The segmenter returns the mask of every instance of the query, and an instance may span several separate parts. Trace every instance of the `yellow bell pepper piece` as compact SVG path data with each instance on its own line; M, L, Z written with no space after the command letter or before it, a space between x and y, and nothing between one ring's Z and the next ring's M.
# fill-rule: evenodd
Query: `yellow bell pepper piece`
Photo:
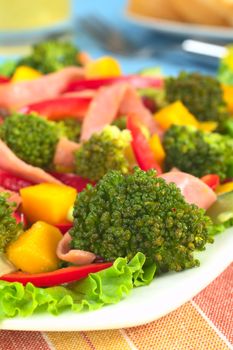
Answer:
M159 137L157 134L155 134L150 138L149 143L150 147L153 152L155 160L156 160L161 166L165 158L165 152Z
M228 109L230 113L233 113L233 86L222 86L223 89L224 99L227 105Z
M45 183L27 187L20 190L22 201L22 209L24 213L28 219L31 223L41 220L51 224L57 224L62 223L67 221L67 215L69 210L73 205L76 198L76 190L72 187L56 184Z
M155 113L154 117L157 122L164 130L168 129L171 125L175 124L176 125L190 125L194 126L198 128L199 123L197 119L191 114L187 108L183 105L181 101L177 101L163 108L156 113Z
M233 191L233 182L229 182L224 184L219 185L216 189L216 193L218 194L222 194L228 192Z
M51 271L58 269L59 260L56 254L56 250L58 243L62 238L62 234L59 229L42 221L39 221L32 226L32 227L22 234L21 234L17 240L13 242L8 245L6 253L7 257L16 267L24 272L31 273L39 273Z
M92 78L111 77L117 77L121 75L121 69L120 65L117 60L109 56L105 56L96 60L88 62L86 65L85 70L85 74L86 78Z
M13 77L11 78L11 82L16 82L33 80L38 78L42 76L42 74L38 71L28 66L19 66L15 71Z

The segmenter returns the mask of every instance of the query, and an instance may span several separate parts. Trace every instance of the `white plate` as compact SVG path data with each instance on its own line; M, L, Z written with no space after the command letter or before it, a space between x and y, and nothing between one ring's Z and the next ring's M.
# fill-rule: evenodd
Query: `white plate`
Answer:
M173 21L156 18L152 18L145 16L133 13L134 12L126 12L125 14L128 19L141 26L142 26L159 31L167 33L174 35L180 35L188 37L188 36L193 37L204 37L206 38L230 40L233 41L233 27L210 26L204 25L191 24L187 23Z
M0 323L0 329L17 330L50 331L72 331L95 330L120 328L140 325L157 319L174 310L192 298L212 281L232 262L233 258L232 250L233 244L233 228L216 237L214 244L208 245L207 250L199 254L201 262L201 267L178 273L170 273L157 278L148 286L134 289L131 295L116 305L111 305L96 311L79 313L66 312L59 316L51 316L47 314L34 316L27 318L15 318L6 320Z

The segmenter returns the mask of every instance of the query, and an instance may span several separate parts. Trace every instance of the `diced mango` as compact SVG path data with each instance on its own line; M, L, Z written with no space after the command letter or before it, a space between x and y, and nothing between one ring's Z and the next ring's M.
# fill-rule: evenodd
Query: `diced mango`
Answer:
M218 195L221 194L228 192L233 191L233 182L227 182L227 183L219 185L216 189L216 192Z
M155 159L161 166L165 158L165 152L162 144L158 135L156 134L154 134L150 139L149 141L150 147L153 152Z
M38 78L43 75L38 71L28 66L19 66L15 71L13 77L11 78L11 82L16 82L33 80Z
M85 70L85 74L86 78L92 78L111 77L117 77L121 75L121 69L120 65L117 60L112 57L108 56L104 56L96 60L91 61L86 64Z
M228 107L229 112L232 113L233 113L233 86L223 86L224 99Z
M76 198L76 190L69 186L56 184L46 183L36 185L27 187L20 190L20 192L22 199L22 208L23 212L27 218L31 223L41 220L51 224L57 224L62 223L67 221L67 215L69 210L73 205Z
M28 230L19 236L17 240L9 244L6 251L7 257L16 267L24 272L33 273L31 274L46 272L55 270L58 268L59 260L56 254L56 250L58 243L62 238L62 235L59 229L42 221L38 221Z
M217 128L218 124L217 122L213 121L208 121L204 122L199 122L199 126L198 127L199 129L207 132L211 132L215 130Z
M177 101L173 103L172 103L158 111L154 116L155 119L161 127L165 130L167 130L170 126L174 124L177 125L190 125L194 126L198 128L198 121L189 111L182 103L181 101Z

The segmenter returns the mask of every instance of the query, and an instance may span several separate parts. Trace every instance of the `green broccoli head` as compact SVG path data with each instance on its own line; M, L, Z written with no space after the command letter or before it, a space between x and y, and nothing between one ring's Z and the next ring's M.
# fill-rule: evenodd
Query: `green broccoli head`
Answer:
M82 123L79 121L73 118L66 118L66 119L56 122L57 127L60 129L60 135L65 137L72 141L77 142L79 142L80 138L81 130Z
M32 49L32 53L30 55L23 58L19 60L18 65L25 65L30 66L36 69L45 74L52 72L58 71L65 67L70 66L78 65L77 56L78 50L72 43L64 41L54 40L49 40L34 45Z
M56 124L34 114L27 115L15 114L7 118L6 118L0 129L0 137L18 157L27 163L35 166L47 169L51 166L55 152L56 146L59 140L59 134L60 130L57 128Z
M171 77L166 79L165 81L166 99L171 103L176 101L180 99L183 103L196 118L201 121L206 121L210 120L218 122L220 124L230 117L229 116L223 97L223 92L220 84L214 77L202 75L198 73L191 73L181 72L178 77Z
M230 137L215 133L211 133L198 130L194 127L190 126L184 126L172 125L167 131L164 136L163 143L166 155L165 162L165 166L166 170L170 170L172 167L176 167L181 170L192 174L198 177L208 174L214 173L219 175L221 179L226 178L228 170L233 161L233 141Z
M14 207L14 205L8 201L8 194L6 193L1 193L0 196L0 253L4 252L8 244L13 240L21 233L22 229L21 224L17 224L15 219L12 215Z
M171 270L178 271L196 266L200 263L193 256L194 250L203 250L206 243L212 241L208 232L210 220L205 214L204 210L187 203L179 190L174 183L168 184L161 178L157 177L154 170L145 172L136 167L132 174L123 174L118 171L110 171L103 177L95 187L88 185L87 189L80 193L77 197L74 208L74 225L70 232L72 239L72 247L93 252L107 260L111 261L119 257L126 257L131 258L139 251L146 255L148 263L155 261L159 272L165 272Z
M129 164L125 156L125 150L130 146L131 138L131 133L127 130L121 130L115 126L106 126L101 133L95 133L88 141L84 142L79 149L75 154L75 172L81 176L85 178L89 178L91 180L96 181L100 179L110 170L119 170L123 173L127 173L129 169Z

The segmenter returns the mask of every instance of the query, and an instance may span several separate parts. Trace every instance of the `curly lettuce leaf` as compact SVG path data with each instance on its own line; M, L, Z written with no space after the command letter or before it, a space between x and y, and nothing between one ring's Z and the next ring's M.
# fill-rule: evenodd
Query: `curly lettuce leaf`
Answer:
M227 54L221 59L218 72L218 78L220 82L226 85L233 85L233 46L228 46L227 49Z
M156 269L156 265L145 266L146 257L141 253L137 253L132 260L128 262L126 258L118 258L110 268L91 274L86 278L82 280L66 286L60 286L48 288L39 288L30 283L25 286L17 282L11 283L0 280L0 320L9 317L14 317L18 315L22 317L30 316L34 313L42 312L46 311L54 315L58 315L65 310L70 310L77 312L88 310L96 310L107 304L113 304L118 302L129 294L134 287L148 285L152 280L155 274Z

